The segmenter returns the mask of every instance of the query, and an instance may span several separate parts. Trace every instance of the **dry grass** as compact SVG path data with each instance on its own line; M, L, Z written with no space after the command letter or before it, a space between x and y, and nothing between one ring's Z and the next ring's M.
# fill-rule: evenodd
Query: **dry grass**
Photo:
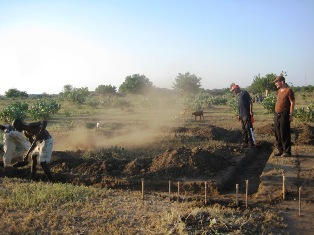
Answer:
M124 191L104 189L97 189L90 187L81 187L64 184L52 184L39 182L35 183L23 180L2 178L1 183L2 187L0 196L1 200L0 206L1 216L0 228L3 234L187 234L191 233L196 234L223 232L237 234L267 233L275 227L280 228L285 227L281 219L272 212L256 209L252 210L242 210L232 207L227 207L216 204L204 207L201 203L191 202L170 202L168 198L161 196L146 195L143 201L139 192Z

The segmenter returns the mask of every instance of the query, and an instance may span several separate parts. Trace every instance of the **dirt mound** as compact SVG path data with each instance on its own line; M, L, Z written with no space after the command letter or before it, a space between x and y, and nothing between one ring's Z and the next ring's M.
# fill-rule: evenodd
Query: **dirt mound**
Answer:
M215 126L207 125L209 126L196 127L192 128L182 127L173 128L172 132L173 131L175 135L180 134L188 134L192 136L197 139L204 140L208 140L212 139L213 140L222 141L230 143L235 143L239 142L240 139L241 141L241 134L240 130L235 130L235 131L228 129L229 130Z
M88 185L101 184L102 187L114 187L123 184L126 186L130 184L130 181L139 180L142 178L154 180L157 176L159 180L166 180L184 177L189 178L199 178L213 176L230 166L230 157L225 157L223 149L206 149L198 148L190 149L183 147L175 149L170 149L157 156L144 158L137 158L133 160L120 159L113 157L107 157L101 160L94 158L85 159L84 157L87 153L83 151L70 151L64 152L58 151L53 153L54 160L51 164L52 171L58 181L65 182L71 182L75 184L83 184Z
M176 149L170 149L164 152L164 153L152 158L137 158L126 165L123 171L124 174L130 177L156 176L161 177L168 178L166 179L181 177L193 177L191 178L215 175L220 171L224 169L230 164L228 159L216 153L212 150L199 148L190 149L183 147Z
M306 123L304 123L298 124L294 126L292 122L291 127L292 141L303 144L314 144L314 127ZM268 124L266 125L261 127L255 128L255 134L262 135L270 136L274 136L275 135L274 124Z
M301 124L300 124L293 129L292 128L292 132L294 132L296 136L296 141L297 143L308 144L314 144L314 127L309 125L310 124L303 123Z
M267 124L267 125L260 127L254 128L255 135L256 134L269 136L267 135L273 135L275 134L274 125L275 124Z
M185 177L187 176L195 178L196 177L207 176L215 174L228 166L229 164L228 160L222 156L218 156L213 152L207 149L197 148L189 149L182 147L182 148L171 150L169 150L162 154L154 158L148 172L164 176L173 178L180 177Z
M152 158L136 158L136 159L130 162L126 165L124 170L123 171L124 174L128 176L137 176L146 172L147 172L147 170L151 164L152 160Z

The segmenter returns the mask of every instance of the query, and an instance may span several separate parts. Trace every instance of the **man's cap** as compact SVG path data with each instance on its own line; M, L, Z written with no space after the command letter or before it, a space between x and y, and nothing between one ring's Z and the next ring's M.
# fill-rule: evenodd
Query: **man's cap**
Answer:
M233 85L230 90L230 91L234 91L234 90L239 88L239 86L237 85Z
M279 76L277 76L273 82L281 81L285 81L285 77L281 75Z

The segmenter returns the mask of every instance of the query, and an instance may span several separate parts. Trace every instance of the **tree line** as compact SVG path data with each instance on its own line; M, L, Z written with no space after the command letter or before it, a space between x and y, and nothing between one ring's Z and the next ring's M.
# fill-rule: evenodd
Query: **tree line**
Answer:
M108 96L118 94L116 93L125 94L144 94L149 93L155 89L157 89L151 81L145 75L135 74L126 77L118 89L116 86L100 84L94 91L95 94ZM179 73L175 79L172 87L174 92L186 94L187 93L192 94L196 94L203 91L206 91L215 95L223 94L229 90L229 88L222 89L204 90L201 86L201 82L202 78L188 72L183 74ZM276 88L273 81L277 75L272 73L262 76L259 74L253 77L252 84L246 89L253 94L258 94L267 91L271 92L276 90ZM76 88L69 84L67 84L59 94L71 101L74 101L78 103L83 103L85 98L90 92L87 87ZM5 92L5 97L10 98L27 98L29 95L24 91L20 91L14 87ZM312 85L297 87L293 86L293 84L289 84L295 92L299 91L314 92L314 86ZM280 73L286 76L285 72ZM43 94L40 96L44 96L48 94Z
M87 87L76 88L69 84L65 85L60 93L56 96L59 101L64 100L79 104L85 104L95 108L99 107L116 108L125 108L131 106L128 100L119 98L126 94L143 95L150 93L165 94L164 92L182 95L183 99L184 108L191 110L198 110L210 108L214 105L221 105L228 104L233 110L237 110L237 101L236 97L230 98L230 87L221 89L205 90L201 87L201 78L188 72L184 74L179 73L175 79L173 86L173 90L159 88L155 87L151 81L144 75L134 74L131 76L127 76L117 91L117 87L110 85L100 85L93 91L89 91ZM29 116L36 120L48 118L59 111L61 106L54 98L50 99L54 95L42 94L34 98L40 98L29 108L28 103L19 101L11 104L0 112L0 119L9 122L16 118L24 119ZM263 77L259 75L255 76L251 85L245 89L254 94L261 94L266 91L273 93L264 98L262 104L269 112L273 112L276 97L272 91L277 90L273 81L277 75L275 73L267 74ZM30 96L24 91L20 91L13 87L4 93L7 98L27 98ZM299 91L314 92L314 87L311 85L304 87L294 87L292 84L290 85L295 92ZM313 116L313 105L311 102L310 106L299 113L306 113L307 116ZM287 75L282 72L281 74Z
M150 92L156 88L150 80L145 75L133 74L134 75L127 76L124 81L117 90L116 86L100 84L95 90L94 93L100 95L114 95L118 93L125 94L145 94ZM178 74L172 87L175 92L195 94L205 90L201 88L201 82L202 78L188 72L184 74ZM250 92L254 94L262 93L267 90L271 92L276 90L276 88L273 81L277 75L273 73L271 73L261 77L260 73L254 77L252 83L247 89ZM64 86L63 90L60 94L68 99L79 103L83 103L85 98L90 92L87 87L75 88L72 85L68 84ZM14 87L5 92L5 97L10 98L27 98L29 95L24 91L20 91ZM295 91L306 91L310 92L314 91L314 86L310 85L301 87L294 87L291 83L290 85ZM221 89L207 90L208 92L215 93L221 93L229 90L229 88ZM280 73L286 76L285 72Z

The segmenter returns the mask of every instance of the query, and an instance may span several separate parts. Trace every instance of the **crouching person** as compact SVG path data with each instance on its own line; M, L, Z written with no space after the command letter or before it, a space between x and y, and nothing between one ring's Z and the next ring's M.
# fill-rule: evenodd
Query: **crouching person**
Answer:
M19 132L14 130L12 125L10 124L6 124L4 125L0 125L0 130L4 131L3 138L3 151L4 153L3 158L3 162L0 162L0 165L6 167L11 165L12 161L12 160L15 156L16 149L16 145L17 143L21 145L23 147L24 151L26 151L30 148L30 144L26 138Z
M23 162L27 162L29 155L31 155L32 162L31 171L31 176L34 180L36 176L36 171L37 161L39 160L41 166L43 170L49 181L53 182L53 179L50 170L49 164L51 160L53 145L53 140L51 136L47 130L46 131L47 124L46 120L39 122L33 122L28 124L24 123L21 119L15 119L12 124L15 129L21 132L24 132L24 134L29 140L32 143L30 149L24 157ZM31 154L32 152L33 150L33 154Z

